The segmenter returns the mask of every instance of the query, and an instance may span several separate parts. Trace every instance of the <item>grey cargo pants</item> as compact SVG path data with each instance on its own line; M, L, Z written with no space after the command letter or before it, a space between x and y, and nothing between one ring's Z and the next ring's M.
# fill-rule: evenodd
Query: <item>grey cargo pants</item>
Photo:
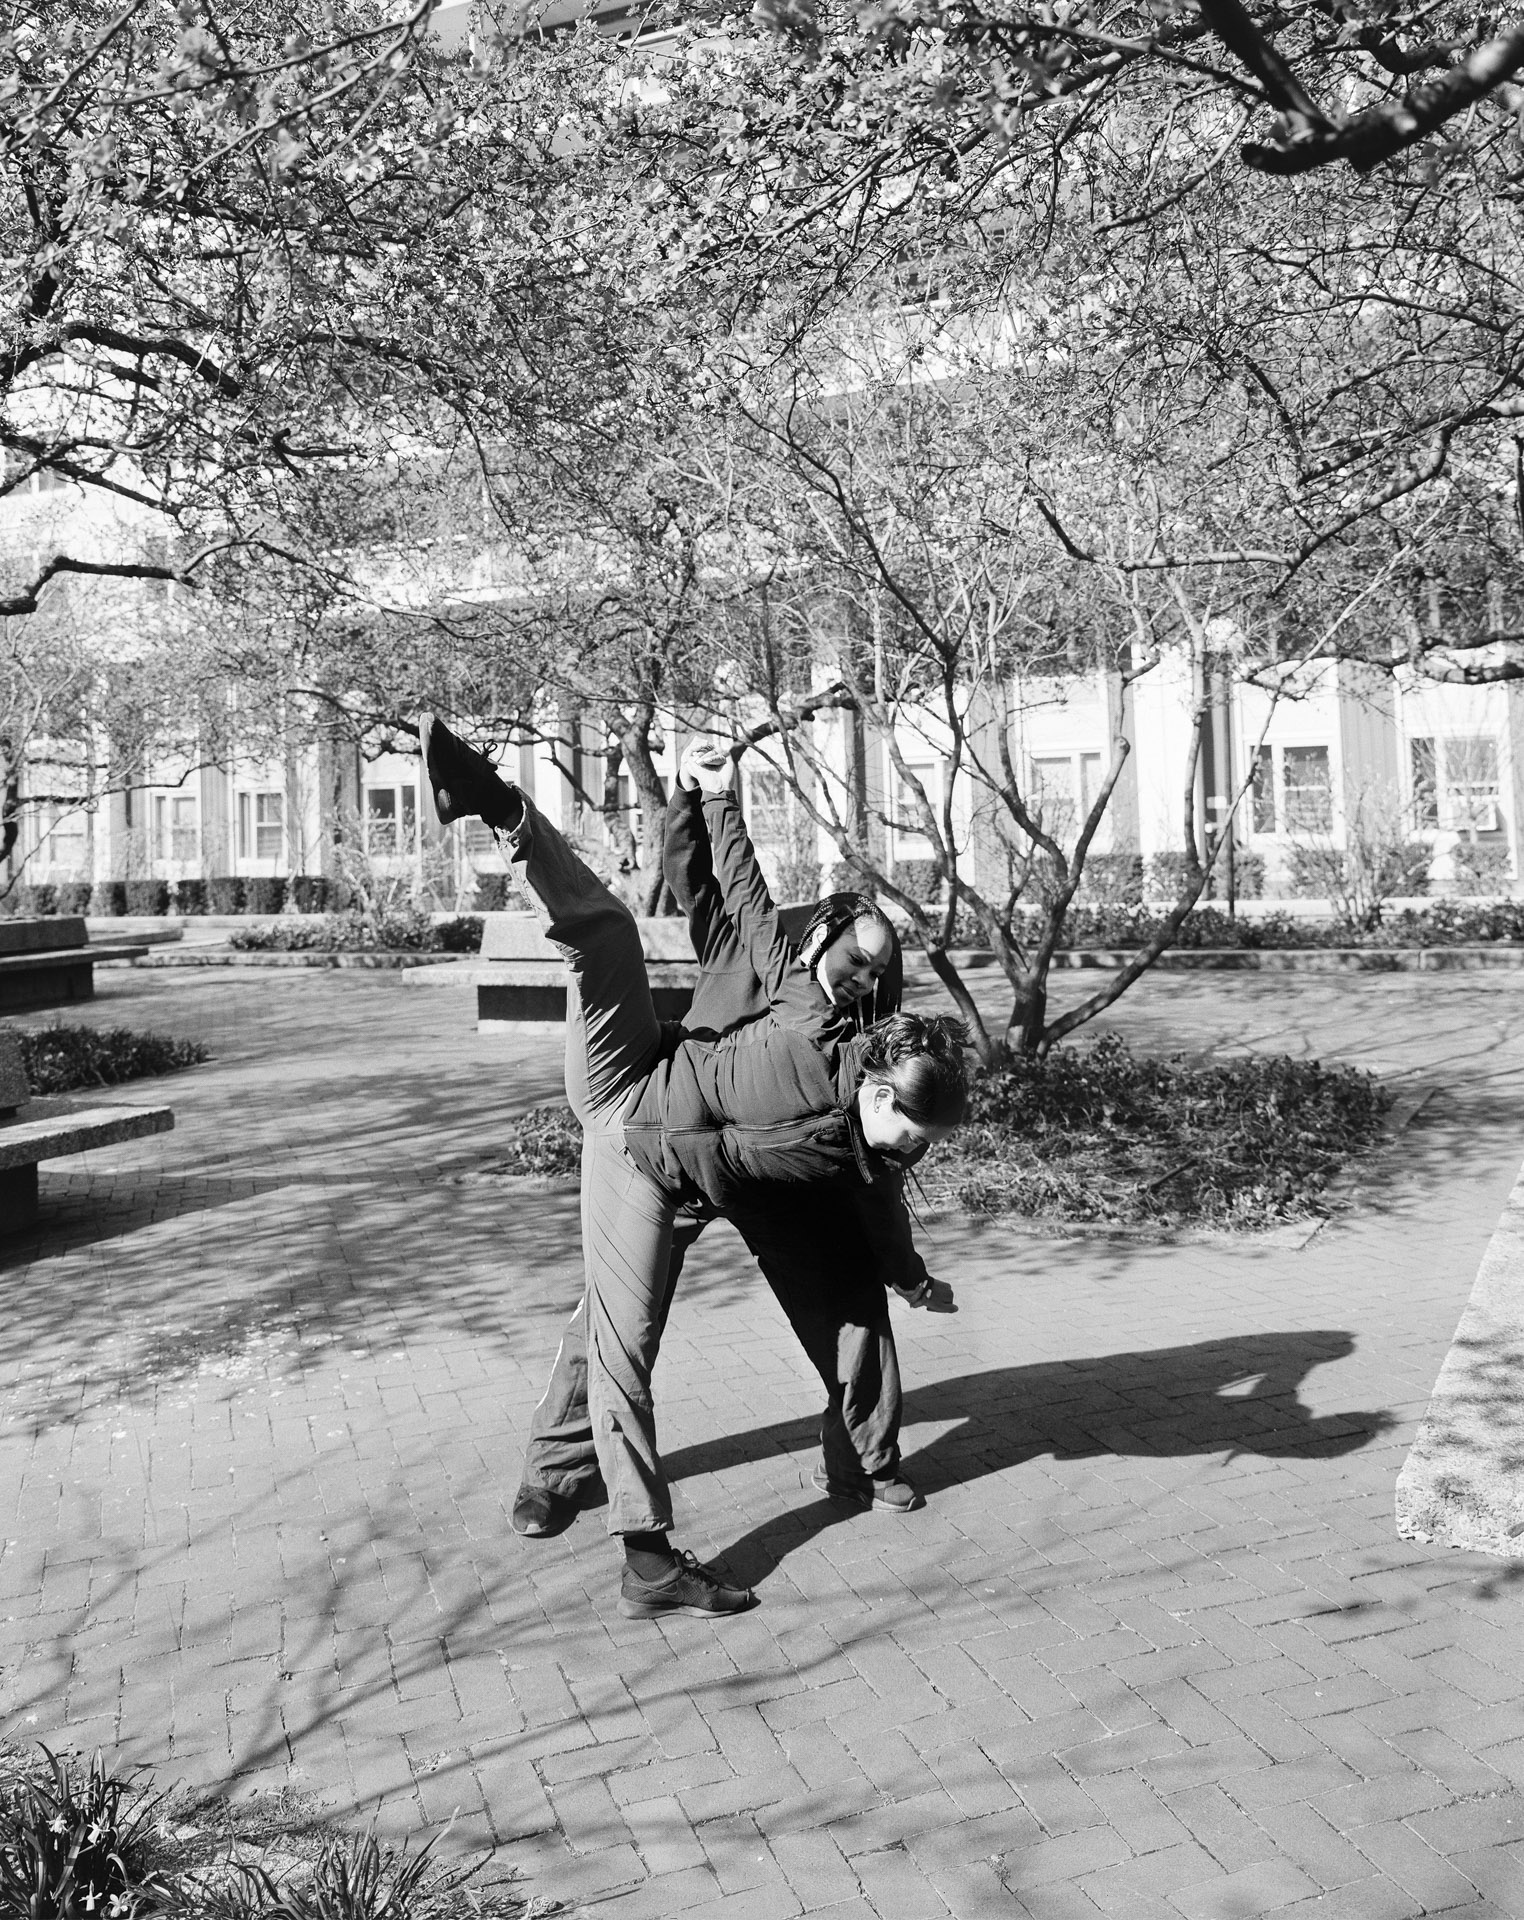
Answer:
M671 1530L671 1504L657 1446L651 1381L663 1326L674 1217L674 1198L631 1159L624 1146L623 1117L658 1059L662 1044L637 928L630 913L525 796L521 824L499 836L535 904L545 934L562 952L568 976L565 1078L568 1100L582 1125L581 1218L586 1285L581 1309L587 1349L587 1396L597 1458L609 1496L608 1530L613 1534Z

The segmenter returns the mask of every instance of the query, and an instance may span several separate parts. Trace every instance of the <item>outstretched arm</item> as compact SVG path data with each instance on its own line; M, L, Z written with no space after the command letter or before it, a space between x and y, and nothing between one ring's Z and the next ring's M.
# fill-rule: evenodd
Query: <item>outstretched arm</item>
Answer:
M714 874L726 915L773 1011L784 999L793 969L794 951L785 934L730 785L733 764L727 752L696 742L684 756L679 782L695 781L704 792L704 818L708 831Z
M914 1244L900 1174L886 1174L868 1186L853 1188L854 1205L877 1270L888 1287L906 1304L939 1312L957 1311L950 1285L932 1278Z
M719 1034L762 1018L769 1010L769 1002L747 959L725 907L714 872L702 790L682 784L681 778L666 811L662 854L664 876L688 922L689 936L700 968L692 1005L683 1023L691 1031Z

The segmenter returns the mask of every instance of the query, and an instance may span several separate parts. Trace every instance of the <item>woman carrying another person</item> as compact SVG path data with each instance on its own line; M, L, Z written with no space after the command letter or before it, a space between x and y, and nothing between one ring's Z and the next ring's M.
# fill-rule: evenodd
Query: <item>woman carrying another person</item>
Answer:
M865 1219L876 1211L884 1244L909 1243L898 1174L959 1124L967 1098L961 1031L956 1022L900 1014L833 1046L772 1017L716 1042L676 1037L656 1017L634 918L526 797L440 723L425 715L419 725L424 764L441 821L475 813L498 832L568 970L566 1095L583 1128L581 1199L590 1408L598 1459L609 1496L609 1531L622 1536L626 1560L619 1607L628 1617L738 1612L754 1603L748 1590L731 1587L669 1542L672 1509L657 1447L651 1387L677 1207L698 1196L723 1211L756 1182L840 1182L857 1196Z
M730 757L696 743L685 756L664 828L663 873L688 923L700 970L685 1029L710 1040L769 1016L794 1024L828 1046L899 1010L904 973L897 935L879 908L861 893L835 893L815 907L795 948L783 930L728 783ZM784 1187L755 1183L726 1212L755 1258L828 1393L821 1429L822 1458L812 1477L820 1491L867 1508L908 1513L924 1504L899 1465L900 1375L884 1280L851 1193L834 1184ZM566 1326L545 1395L535 1410L511 1524L520 1534L547 1538L572 1524L582 1490L598 1472L587 1398L584 1310L580 1303ZM931 1280L911 1244L891 1247L887 1264L896 1293L912 1306L955 1312L950 1286ZM699 1200L679 1209L660 1323L664 1326L688 1250L717 1212ZM732 909L747 930L750 946L740 940Z

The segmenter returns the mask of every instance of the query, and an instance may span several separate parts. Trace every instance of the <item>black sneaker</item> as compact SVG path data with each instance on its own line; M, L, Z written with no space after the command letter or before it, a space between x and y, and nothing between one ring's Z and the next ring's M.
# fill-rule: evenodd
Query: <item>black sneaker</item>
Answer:
M535 1538L550 1537L565 1531L575 1519L578 1507L572 1499L541 1487L524 1484L519 1487L511 1512L511 1526L518 1535Z
M679 1550L672 1571L659 1582L647 1582L626 1565L621 1583L620 1612L629 1618L648 1618L677 1613L697 1616L740 1613L757 1604L751 1590L726 1586L710 1569L698 1562L693 1554Z
M492 826L510 826L517 820L520 809L517 790L502 779L488 758L461 740L436 715L422 714L419 720L420 752L439 821L444 825L464 816L476 815Z
M851 1483L830 1479L823 1466L817 1465L812 1474L812 1485L830 1497L855 1504L864 1509L905 1513L918 1510L925 1505L923 1498L901 1473L882 1478L865 1478Z

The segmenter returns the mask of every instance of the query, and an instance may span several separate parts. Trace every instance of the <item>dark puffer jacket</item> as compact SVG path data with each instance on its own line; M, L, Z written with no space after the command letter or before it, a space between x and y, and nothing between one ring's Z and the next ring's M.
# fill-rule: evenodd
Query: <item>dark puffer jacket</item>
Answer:
M705 878L702 840L709 840L728 927L704 934L729 942L729 955L699 953L702 962L724 958L724 971L702 989L729 1025L754 1015L754 1023L713 1042L687 1038L655 1069L625 1121L625 1143L636 1161L668 1189L738 1215L789 1207L789 1186L804 1183L836 1187L855 1215L885 1282L910 1293L926 1281L926 1268L915 1249L903 1198L903 1166L870 1149L863 1138L855 1104L865 1043L854 1010L833 1007L811 974L800 968L776 913L734 799L706 800L700 815L694 795L675 798L677 817L668 830L668 870L681 866L691 882Z

